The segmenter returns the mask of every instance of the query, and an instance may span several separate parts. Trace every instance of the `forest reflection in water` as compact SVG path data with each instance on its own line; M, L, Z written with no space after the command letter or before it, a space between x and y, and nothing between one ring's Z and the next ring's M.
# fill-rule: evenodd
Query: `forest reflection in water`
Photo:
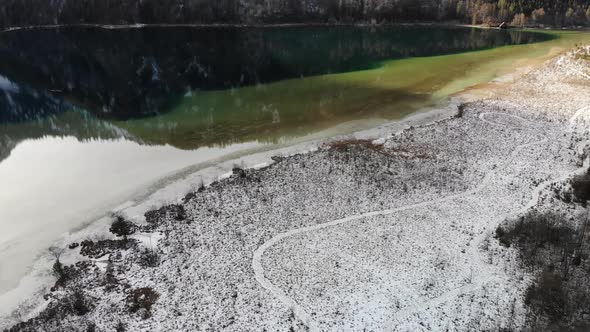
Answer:
M126 137L146 144L170 144L184 149L254 140L274 142L281 137L300 136L347 121L372 117L395 118L410 113L431 102L430 95L436 88L457 75L444 67L452 64L405 63L393 67L383 64L392 60L440 55L550 40L552 36L540 33L448 27L411 26L363 27L336 27L237 28L233 27L147 27L139 29L105 29L86 27L23 30L0 34L0 134L0 156L5 156L19 140L50 135L70 135L80 139Z

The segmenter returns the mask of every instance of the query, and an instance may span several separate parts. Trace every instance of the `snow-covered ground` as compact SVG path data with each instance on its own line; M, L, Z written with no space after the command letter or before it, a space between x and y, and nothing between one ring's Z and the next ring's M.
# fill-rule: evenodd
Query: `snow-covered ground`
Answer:
M590 64L577 53L564 54L511 84L501 83L493 97L468 104L461 116L439 119L444 112L433 113L430 123L416 124L399 131L401 123L377 131L360 133L356 137L373 137L379 145L364 141L329 143L310 152L278 158L268 167L241 171L186 196L184 200L141 217L148 203L123 211L143 229L131 237L139 240L131 250L105 249L111 253L78 265L79 274L49 297L45 304L50 308L70 297L72 289L81 288L92 309L84 315L58 315L22 327L41 327L47 330L79 330L95 323L97 330L112 330L121 322L129 331L216 330L240 331L317 330L471 331L476 330L523 329L527 310L522 296L534 276L520 268L516 251L499 246L492 234L501 222L547 202L550 184L559 183L580 170L590 114L590 81L586 76ZM145 309L133 313L130 293L147 287L159 294L148 316ZM157 267L146 266L144 246L159 257ZM66 250L62 260L67 263L79 258L80 247ZM108 239L106 223L93 229ZM92 236L88 231L78 236L82 239Z

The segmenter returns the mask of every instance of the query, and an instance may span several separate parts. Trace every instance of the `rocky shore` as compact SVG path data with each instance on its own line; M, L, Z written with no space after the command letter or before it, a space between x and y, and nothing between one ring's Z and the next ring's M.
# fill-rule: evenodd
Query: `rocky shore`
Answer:
M138 221L123 214L113 217L109 235L55 249L55 286L46 294L43 305L27 315L18 313L3 321L8 331L164 331L363 330L425 331L436 330L471 331L571 330L588 328L590 296L590 253L585 190L590 191L587 169L590 111L590 48L584 47L561 55L513 82L497 85L492 96L462 104L451 117L369 139L346 138L330 141L311 153L274 157L275 163L259 170L235 167L231 177L197 188L178 202L151 211ZM62 263L64 255L76 257L77 263L70 265Z

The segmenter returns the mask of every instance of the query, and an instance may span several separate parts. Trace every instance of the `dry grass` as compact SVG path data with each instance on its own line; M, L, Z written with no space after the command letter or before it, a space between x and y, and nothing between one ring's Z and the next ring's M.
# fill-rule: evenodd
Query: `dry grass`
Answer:
M391 155L385 148L383 144L376 144L373 140L367 139L347 139L345 140L335 141L327 144L329 150L334 151L341 152L345 152L349 151L352 147L359 147L375 152L386 155Z
M327 149L331 151L342 152L350 152L354 148L360 148L391 157L396 156L406 158L428 159L432 157L426 152L426 149L406 148L401 147L387 148L382 144L378 144L374 143L374 140L368 139L348 139L344 140L336 141L327 144Z
M583 60L588 61L590 62L590 47L586 46L580 46L574 50L574 58Z

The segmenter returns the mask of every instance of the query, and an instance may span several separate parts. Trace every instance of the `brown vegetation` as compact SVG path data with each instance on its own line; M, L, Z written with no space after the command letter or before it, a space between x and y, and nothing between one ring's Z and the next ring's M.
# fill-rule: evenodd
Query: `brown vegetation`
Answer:
M385 148L383 144L376 144L373 140L367 139L348 139L344 140L341 140L328 143L328 149L332 151L343 152L349 151L350 149L355 147L359 147L378 153L389 156L390 154Z
M120 250L126 250L137 246L137 241L133 240L102 240L98 241L86 240L81 242L81 247L80 254L87 257L92 258L100 258L115 251Z
M419 147L421 148L413 147L386 147L382 144L376 144L373 140L367 139L347 139L332 142L327 145L328 150L338 152L349 152L356 148L360 148L369 151L391 157L396 156L404 158L411 158L426 159L431 158L427 148Z
M587 174L577 175L571 180L571 184L573 191L574 196L576 201L585 205L590 198L590 175L586 173Z

